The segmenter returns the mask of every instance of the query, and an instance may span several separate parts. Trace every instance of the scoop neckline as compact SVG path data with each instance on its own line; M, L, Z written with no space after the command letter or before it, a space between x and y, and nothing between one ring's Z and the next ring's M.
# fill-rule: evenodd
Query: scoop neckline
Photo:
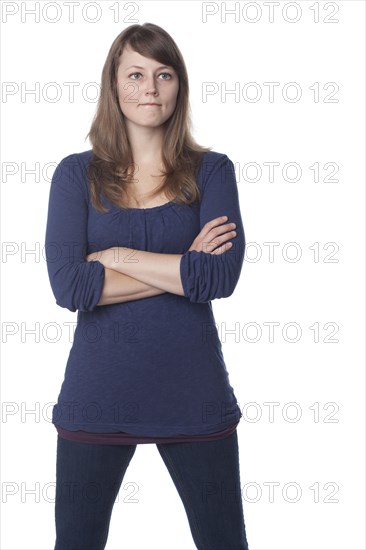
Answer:
M154 207L140 208L132 207L128 207L125 209L123 209L119 207L117 207L119 210L136 212L147 212L158 211L174 205L174 201L169 201L167 202L162 204Z

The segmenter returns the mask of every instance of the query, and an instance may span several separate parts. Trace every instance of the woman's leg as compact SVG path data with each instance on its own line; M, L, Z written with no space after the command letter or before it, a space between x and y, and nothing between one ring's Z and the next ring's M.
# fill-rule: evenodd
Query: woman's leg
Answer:
M125 473L131 459L136 449L136 445L115 445L93 444L70 441L58 436L57 445L55 510L56 536L55 550L101 550L105 548L113 506Z
M199 550L248 550L241 493L237 430L227 438L214 441L171 443L157 444L157 448L165 463L184 505L194 542Z

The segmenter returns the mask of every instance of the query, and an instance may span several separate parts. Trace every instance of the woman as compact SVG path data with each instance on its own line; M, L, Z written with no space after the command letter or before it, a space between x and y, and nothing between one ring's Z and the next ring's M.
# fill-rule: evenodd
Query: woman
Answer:
M238 281L244 257L245 240L233 164L227 156L199 146L190 134L188 77L181 53L168 33L154 23L129 26L114 40L103 68L100 101L89 135L93 150L68 156L58 164L51 183L46 234L46 256L50 283L58 305L78 313L74 339L52 421L58 430L56 480L56 550L77 549L93 550L105 548L114 501L137 444L155 443L183 502L196 548L247 549L240 485L238 446L236 427L242 415L228 377L210 301L231 295Z

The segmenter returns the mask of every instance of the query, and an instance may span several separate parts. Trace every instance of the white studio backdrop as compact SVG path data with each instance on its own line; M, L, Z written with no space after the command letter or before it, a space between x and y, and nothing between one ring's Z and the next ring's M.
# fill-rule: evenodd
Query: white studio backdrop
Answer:
M127 25L151 22L166 28L181 49L188 69L195 139L228 156L235 163L247 248L241 278L232 297L212 302L230 378L243 413L238 429L243 506L250 550L365 550L364 462L365 458L364 303L365 15L364 1L311 2L200 2L192 1L80 2L1 2L2 64L2 255L1 480L2 498L1 549L8 550L53 550L54 540L54 503L56 430L49 420L64 374L76 314L57 306L49 284L44 253L44 241L50 183L55 166L65 156L92 148L85 138L94 115L102 68L113 40ZM194 549L185 510L155 445L139 445L125 476L113 511L107 550Z

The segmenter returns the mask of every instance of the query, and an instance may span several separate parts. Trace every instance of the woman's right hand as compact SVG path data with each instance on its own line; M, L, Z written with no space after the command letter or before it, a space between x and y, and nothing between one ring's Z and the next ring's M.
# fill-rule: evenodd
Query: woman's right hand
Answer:
M227 242L230 238L234 238L236 235L235 229L236 225L235 223L225 223L227 216L223 216L214 219L206 223L191 245L188 251L195 250L199 252L203 252L217 255L222 254L232 247L232 242Z

